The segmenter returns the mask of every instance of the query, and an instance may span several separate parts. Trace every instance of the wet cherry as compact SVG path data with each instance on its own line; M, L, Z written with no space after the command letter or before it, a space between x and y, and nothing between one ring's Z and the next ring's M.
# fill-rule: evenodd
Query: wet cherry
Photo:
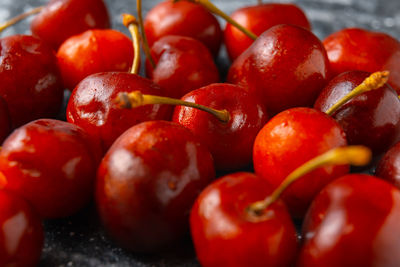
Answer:
M400 143L398 143L388 150L380 161L375 172L376 176L384 179L389 182L393 184L397 187L400 188Z

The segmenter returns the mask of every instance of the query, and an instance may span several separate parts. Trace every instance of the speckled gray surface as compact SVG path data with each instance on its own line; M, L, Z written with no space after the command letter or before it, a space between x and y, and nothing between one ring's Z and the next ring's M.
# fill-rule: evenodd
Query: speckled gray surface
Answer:
M189 241L183 244L181 248L161 255L139 255L130 253L113 244L104 234L99 224L93 207L89 207L74 217L66 219L45 222L46 236L46 241L40 266L114 266L118 267L133 266L143 267L158 266L199 266L196 260ZM400 39L400 0L300 0L296 1L275 1L279 2L294 2L303 8L312 22L314 32L318 37L323 38L329 34L342 28L355 26L370 29L384 31ZM0 0L0 21L4 21L14 15L28 10L33 7L45 4L48 0ZM112 15L114 28L126 32L120 22L120 13L135 12L135 0L106 0ZM213 0L214 3L228 13L244 5L256 3L256 0ZM3 36L19 33L29 33L29 20L3 32ZM229 64L223 49L218 62L221 68L226 68ZM144 10L148 10L161 0L143 0Z

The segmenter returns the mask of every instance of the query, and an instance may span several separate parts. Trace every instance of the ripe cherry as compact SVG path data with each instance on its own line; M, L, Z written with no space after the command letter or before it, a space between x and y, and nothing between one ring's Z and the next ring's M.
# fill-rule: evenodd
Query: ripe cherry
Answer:
M400 257L397 252L400 245L398 222L400 218L400 192L397 188L382 180L372 176L357 174L342 177L332 182L323 189L314 200L308 212L303 225L303 231L304 243L297 263L298 267L324 266L328 267L345 266L398 266L400 262Z
M105 72L91 75L79 83L72 93L67 108L67 120L83 128L92 138L101 142L104 153L121 134L132 126L143 121L169 119L172 114L168 106L154 105L138 108L134 110L122 110L115 105L114 100L120 92L129 92L133 90L137 90L148 94L163 95L162 89L157 85L149 80L136 75L138 71L140 58L138 33L137 26L134 26L136 32L134 35L135 42L134 47L135 51L134 62L132 69L132 73L114 72ZM126 25L130 24L133 28L134 21L128 21Z
M373 91L366 92L349 100L338 109L332 113L332 117L341 125L345 132L349 144L361 144L371 148L376 155L387 150L392 145L400 139L400 102L396 93L389 85L385 84L386 78L384 82ZM332 79L319 96L314 106L318 110L325 112L334 105L337 101L351 92L363 82L371 73L359 71L351 71L342 74Z
M308 108L294 108L282 112L271 119L262 129L257 136L254 145L253 155L254 167L256 174L265 179L275 188L279 186L288 174L308 160L333 148L347 145L346 138L344 132L338 123L327 115L319 111ZM332 180L349 172L348 166L326 166L308 174L301 180L295 182L282 196L292 215L296 217L303 217L312 200L321 189Z
M395 145L388 151L386 153L380 161L375 172L376 176L384 179L389 182L393 184L397 187L400 188L400 143L398 143Z
M231 18L258 36L273 26L281 24L290 24L300 26L310 30L311 26L305 14L300 8L293 4L265 3L241 8L235 11L231 16ZM253 40L247 36L241 31L231 24L227 23L224 33L225 43L230 59L234 60L248 48L253 42Z
M249 173L237 173L226 176L210 184L199 196L192 209L190 221L192 236L198 258L202 266L206 267L215 266L239 267L246 266L292 266L297 253L297 241L294 226L286 207L279 198L282 192L298 179L308 172L319 167L330 164L346 164L351 163L356 165L365 164L370 160L370 153L367 148L357 147L334 149L313 159L292 172L276 190L272 191L272 187L266 180Z
M92 74L111 71L116 71L127 72L131 65L133 58L132 41L124 34L118 31L104 29L106 30L89 30L79 35L73 36L66 40L60 47L57 53L58 61L65 87L69 88L72 91L81 80Z
M90 29L101 29L110 27L110 20L106 6L102 0L51 0L42 10L40 14L36 16L32 22L31 27L32 33L46 42L56 49L67 39L72 36L79 34Z
M75 125L65 122L47 119L41 119L27 124L14 131L5 141L0 152L0 186L21 196L28 200L43 218L55 218L68 216L74 213L87 204L90 199L100 153L100 148L96 146L85 132Z
M13 127L17 127L32 120L45 117L53 117L57 115L61 108L63 96L63 89L61 77L58 70L56 58L52 49L41 40L31 36L15 35L0 39L0 48L1 52L0 63L0 95L7 103Z
M400 67L398 63L400 60L400 42L394 38L387 34L379 32L374 32L362 29L354 28L348 28L332 34L326 38L323 42L327 52L328 56L334 75L353 70L372 72L387 70L391 72L389 83L399 94L400 91Z
M324 47L317 37L307 30L303 28L291 25L279 25L271 28L265 32L255 41L253 45L238 57L232 65L229 71L228 78L228 82L240 85L248 89L249 92L257 94L266 106L269 112L276 113L289 108L299 106L311 106L327 82L330 77L329 70L329 62Z
M200 141L207 146L214 158L216 169L225 171L228 170L236 170L247 166L251 163L252 157L252 149L255 138L257 134L267 121L267 115L264 106L255 98L246 92L243 88L229 84L211 84L211 85L192 91L179 100L169 98L144 95L139 92L135 92L120 95L119 99L122 105L130 108L140 106L146 104L163 104L182 105L175 108L173 120L191 130Z
M217 56L223 38L223 34L218 21L211 13L201 6L185 1L176 2L173 0L166 0L153 7L145 18L144 25L145 30L150 46L151 46L159 39L167 35L176 35L190 37L200 41L210 50L214 57Z
M5 101L1 96L0 99L0 145L4 141L11 131L11 121L8 109L7 104Z
M31 207L25 200L9 192L0 189L0 266L32 267L37 266L42 252L44 235L40 218L34 212Z
M100 166L98 173L96 199L100 216L108 233L123 246L133 251L148 252L153 252L164 249L182 238L188 232L188 217L190 209L199 192L216 176L211 155L207 148L200 143L189 130L175 123L163 121L154 121L152 122L145 122L132 127L119 137L107 153Z

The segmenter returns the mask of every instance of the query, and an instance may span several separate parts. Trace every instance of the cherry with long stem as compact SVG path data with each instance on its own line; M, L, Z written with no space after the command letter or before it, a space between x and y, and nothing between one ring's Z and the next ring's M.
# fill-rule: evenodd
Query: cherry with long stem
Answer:
M333 149L305 163L288 175L278 188L277 188L267 197L263 200L253 203L247 207L247 211L253 214L258 215L262 214L268 207L270 205L279 199L283 192L292 184L306 174L318 168L328 165L342 165L349 164L357 166L364 166L370 162L372 155L371 151L367 148L363 146L350 146L346 147L341 147Z
M258 37L258 36L249 30L245 28L221 10L208 0L187 0L193 3L198 4L202 6L211 12L218 16L219 16L237 28L250 38L255 41ZM174 2L178 2L182 0L180 0L174 0Z
M5 22L0 24L0 33L9 27L14 25L28 17L39 13L43 10L44 6L40 6L35 8L24 13L12 18L9 20Z

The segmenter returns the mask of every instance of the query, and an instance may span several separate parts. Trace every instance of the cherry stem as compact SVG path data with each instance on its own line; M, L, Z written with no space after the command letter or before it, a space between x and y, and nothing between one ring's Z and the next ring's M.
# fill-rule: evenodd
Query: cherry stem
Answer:
M139 91L135 91L130 93L123 92L118 95L115 101L120 108L134 108L146 105L162 104L175 105L180 105L195 108L209 113L213 115L222 122L225 123L229 122L230 118L230 113L226 110L218 110L208 107L194 103L172 98L150 95L143 94Z
M32 15L40 13L43 10L44 6L41 6L19 15L1 24L0 25L0 32L4 31L7 28L19 22Z
M330 116L334 114L337 110L349 101L355 97L363 93L368 91L375 90L381 87L388 81L390 72L388 71L383 71L381 72L376 72L372 74L367 78L358 86L342 98L336 103L328 109L325 113Z
M367 164L370 162L372 155L371 151L367 147L361 146L349 146L347 147L341 147L332 149L325 153L312 159L301 166L288 175L279 187L274 190L272 194L263 200L251 204L247 207L247 211L253 214L258 215L262 215L266 208L280 198L283 192L293 183L306 174L318 168L328 165L342 165L349 164L357 166L362 166Z
M134 58L132 67L131 72L133 74L138 74L140 62L140 42L138 22L134 16L129 14L123 14L123 23L129 30L132 36L133 40L134 54Z
M257 3L258 1L258 5L262 5L263 4L262 0L258 0Z
M142 14L142 4L141 0L137 0L136 3L137 3L138 21L142 38L143 44L143 49L147 59L148 59L153 69L156 67L155 61L152 56L150 50L150 49L145 31L144 26Z
M255 41L258 37L258 36L238 23L208 0L187 0L187 1L198 4L204 7L211 12L221 17L229 23L233 25L233 26L237 28L250 38ZM174 0L174 2L178 2L182 0Z

